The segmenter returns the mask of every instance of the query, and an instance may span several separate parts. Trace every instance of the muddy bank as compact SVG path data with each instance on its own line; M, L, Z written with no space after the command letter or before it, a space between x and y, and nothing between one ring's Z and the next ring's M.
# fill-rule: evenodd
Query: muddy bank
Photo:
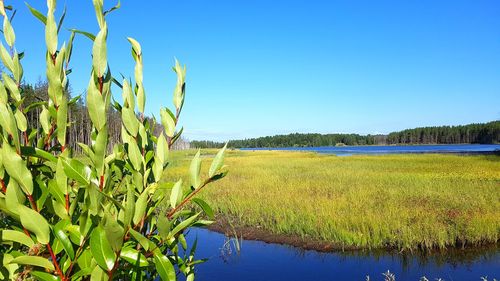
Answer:
M303 238L296 235L276 234L258 227L241 226L230 222L224 218L217 218L215 222L208 227L209 230L224 234L229 237L235 237L235 231L238 237L247 240L253 240L276 244L292 246L306 250L314 250L320 252L351 251L358 250L363 250L364 248L352 246L347 246L309 238Z
M230 221L226 218L218 217L213 224L208 227L208 229L225 235L229 237L235 237L235 233L239 239L259 241L270 243L290 246L306 250L312 250L325 253L330 252L368 251L373 252L391 252L400 254L413 252L415 254L435 254L448 252L478 251L482 251L493 248L498 249L498 243L487 243L480 245L465 245L458 241L456 245L443 249L426 249L418 247L416 250L402 250L395 247L388 246L384 248L370 248L354 246L349 246L305 237L304 238L297 235L283 234L279 234L273 233L260 227L242 226Z

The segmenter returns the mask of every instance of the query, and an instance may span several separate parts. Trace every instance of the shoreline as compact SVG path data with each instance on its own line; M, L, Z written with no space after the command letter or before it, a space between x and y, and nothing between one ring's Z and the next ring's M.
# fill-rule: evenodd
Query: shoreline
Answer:
M275 244L292 247L307 251L314 251L322 253L353 252L381 251L387 253L391 253L406 254L411 253L430 254L441 253L449 251L461 251L474 250L489 249L494 247L498 247L498 240L494 243L484 243L477 245L468 245L458 241L455 245L444 248L434 248L428 249L418 246L414 249L402 249L392 246L388 246L380 248L376 248L346 245L316 239L312 239L303 238L297 235L289 234L276 234L259 227L243 226L239 226L229 223L227 219L216 218L215 222L211 225L207 226L207 229L224 235L230 237L234 237L236 232L238 239L253 241L259 241L271 244Z

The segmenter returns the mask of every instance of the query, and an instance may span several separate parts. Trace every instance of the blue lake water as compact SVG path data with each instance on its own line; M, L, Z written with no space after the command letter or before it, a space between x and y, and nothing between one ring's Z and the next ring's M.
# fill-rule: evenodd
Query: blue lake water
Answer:
M298 151L304 151L338 155L341 156L345 156L359 154L376 154L374 155L387 154L414 153L445 153L468 154L479 154L492 153L496 151L500 151L500 144L459 144L457 145L407 145L369 146L347 146L307 147L294 147L272 148L242 148L242 150L275 150Z
M498 247L478 250L457 250L449 251L445 254L436 254L424 256L416 254L406 255L382 251L374 252L367 252L321 253L313 251L307 251L287 246L254 241L242 241L240 255L235 252L234 246L231 247L231 255L227 250L222 250L227 239L224 235L203 229L192 229L188 235L188 241L198 237L197 258L210 258L207 262L197 266L197 273L196 280L203 281L222 281L227 280L250 281L276 281L313 280L317 281L326 280L366 280L366 276L370 275L370 280L385 280L382 274L388 270L396 275L396 280L413 280L418 281L424 275L430 280L441 278L448 281L477 280L487 276L490 281L495 277L498 281L500 277L500 251Z

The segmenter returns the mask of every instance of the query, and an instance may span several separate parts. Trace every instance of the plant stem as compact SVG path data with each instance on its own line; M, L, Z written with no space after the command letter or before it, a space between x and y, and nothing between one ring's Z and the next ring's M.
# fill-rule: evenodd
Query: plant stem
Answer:
M50 245L51 244L47 244L47 248L50 254L55 267L58 274L62 281L66 281L67 280L65 276L63 274L60 268L56 258L52 249Z

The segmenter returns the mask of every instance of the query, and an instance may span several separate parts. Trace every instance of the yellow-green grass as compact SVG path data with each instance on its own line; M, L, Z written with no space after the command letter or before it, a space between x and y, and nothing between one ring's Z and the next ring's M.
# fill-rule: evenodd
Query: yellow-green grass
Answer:
M274 233L300 236L304 238L331 242L340 245L360 247L440 248L464 243L471 245L498 242L500 233L500 156L470 156L427 154L339 157L299 152L269 151L249 152L227 151L226 162L230 171L227 177L208 187L201 194L219 214L230 216L242 225L260 227ZM174 179L187 175L190 159L194 151L174 152L174 163L167 173L167 178ZM202 169L207 172L214 150L201 151L205 156Z

